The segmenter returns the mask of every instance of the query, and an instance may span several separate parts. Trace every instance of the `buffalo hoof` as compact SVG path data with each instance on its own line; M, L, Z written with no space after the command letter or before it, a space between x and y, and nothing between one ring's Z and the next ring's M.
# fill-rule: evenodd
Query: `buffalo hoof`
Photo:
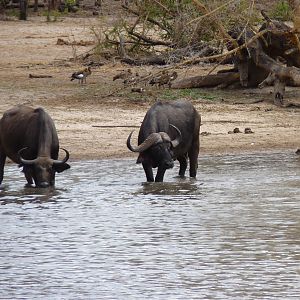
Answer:
M33 184L27 183L23 186L26 188L32 188L33 186Z
M47 182L43 182L36 187L45 188L46 188L50 186L51 185Z
M229 134L241 133L240 129L238 128L234 128L233 131L228 131L228 135Z
M50 186L49 183L45 182L42 182L36 186L39 188L48 188Z
M246 134L250 134L255 133L250 129L252 128L245 128L244 133Z

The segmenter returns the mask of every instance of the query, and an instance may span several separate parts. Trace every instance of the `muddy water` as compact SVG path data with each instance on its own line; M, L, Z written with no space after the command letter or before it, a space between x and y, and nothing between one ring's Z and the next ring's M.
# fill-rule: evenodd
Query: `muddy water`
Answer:
M300 158L288 153L282 154L260 154L262 155L206 157L199 160L200 170L198 180L183 180L176 177L178 165L166 173L165 183L153 184L142 183L145 179L141 166L133 164L135 159L74 162L71 170L58 174L56 189L44 190L24 187L24 177L15 166L7 166L3 186L0 194L0 299L189 299L300 299Z

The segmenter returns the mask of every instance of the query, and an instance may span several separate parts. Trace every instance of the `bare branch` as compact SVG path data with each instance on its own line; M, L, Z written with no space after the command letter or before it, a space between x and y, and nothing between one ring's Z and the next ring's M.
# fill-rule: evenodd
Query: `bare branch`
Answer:
M191 23L198 22L203 19L210 16L211 15L215 13L225 7L226 7L233 2L238 1L236 0L231 0L226 3L207 13L206 14L199 17L193 20L192 20L185 25L190 25Z
M223 38L227 41L231 43L236 47L238 47L238 45L237 41L232 38L225 29L224 27L214 15L212 15L212 19L213 21L219 29L220 32ZM202 3L197 0L192 0L193 2L199 10L206 14L209 14L210 12Z
M158 26L160 28L167 32L170 36L171 34L171 33L169 29L165 26L157 21L153 19L148 17L147 20L148 21L153 24ZM139 17L141 17L141 16L140 12L137 11L133 9L128 7L129 6L122 5L122 9L123 8L129 12Z
M157 45L161 45L170 47L173 44L170 42L161 41L157 40L154 40L142 35L137 33L130 30L131 31L128 31L129 34L134 36L143 41L149 44L149 45L153 45L153 46Z
M162 8L169 14L173 17L175 17L175 15L164 5L159 1L157 0L152 0Z
M185 61L177 65L178 66L182 66L187 65L194 64L198 62L205 61L217 60L226 57L228 57L235 54L239 51L245 48L259 38L269 31L269 29L266 29L261 31L255 35L246 42L240 46L239 46L236 48L225 53L204 57L193 58Z

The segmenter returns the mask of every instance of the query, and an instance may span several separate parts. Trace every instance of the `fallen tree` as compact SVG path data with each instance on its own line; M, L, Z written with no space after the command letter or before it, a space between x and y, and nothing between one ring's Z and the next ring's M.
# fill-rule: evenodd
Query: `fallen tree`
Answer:
M211 74L213 75L203 76L195 76L188 78L183 79L179 81L173 83L171 87L174 89L195 88L195 87L199 88L204 87L215 87L224 88L229 86L239 81L239 76L238 72L223 72L225 73Z
M246 28L238 27L228 32L233 41L229 40L227 44L229 52L233 54L234 69L230 71L215 75L199 76L184 79L173 84L171 88L184 88L207 87L217 86L226 87L231 84L239 81L241 87L263 87L267 85L274 85L274 104L284 106L283 98L286 85L300 86L300 45L297 33L294 29L279 21L272 21L263 11L262 14L267 21L261 27L257 34L249 27ZM225 52L224 56L229 56Z
M264 11L260 12L265 20L259 31L257 27L258 15L255 9L255 1L237 0L217 1L200 0L178 1L158 0L142 0L136 1L124 2L123 8L130 17L126 20L119 20L118 24L104 33L105 38L99 38L103 43L101 49L109 48L115 50L114 58L120 59L121 62L134 66L151 65L168 65L164 70L176 69L201 62L213 62L219 65L225 62L233 63L233 69L219 74L212 74L216 64L212 68L206 76L196 76L172 82L171 88L217 87L222 88L234 85L245 88L262 88L268 85L274 86L274 103L281 106L285 105L283 99L286 85L300 86L300 44L298 36L298 31L282 22L270 19ZM134 82L151 82L151 77L158 77L162 71L147 77Z

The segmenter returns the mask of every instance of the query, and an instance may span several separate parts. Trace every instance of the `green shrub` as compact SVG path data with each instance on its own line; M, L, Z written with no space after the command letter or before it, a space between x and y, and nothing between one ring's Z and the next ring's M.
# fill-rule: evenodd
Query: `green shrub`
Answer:
M292 18L292 13L293 15L292 9L288 3L287 1L279 1L277 5L275 7L272 13L272 17L276 19L278 19L282 21L290 21Z

